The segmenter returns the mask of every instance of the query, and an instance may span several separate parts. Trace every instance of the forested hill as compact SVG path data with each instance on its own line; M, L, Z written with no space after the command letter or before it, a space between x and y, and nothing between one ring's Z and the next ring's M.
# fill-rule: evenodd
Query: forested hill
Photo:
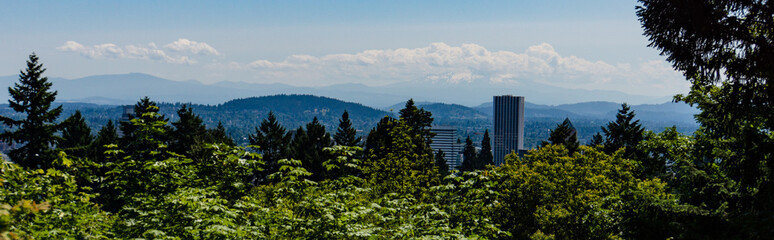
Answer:
M387 112L379 110L356 103L346 102L337 99L325 97L309 95L275 95L268 96L244 98L228 101L218 106L223 109L234 110L273 111L280 113L289 113L298 112L306 114L316 114L322 116L332 115L339 118L346 109L351 115L355 115L372 118L376 118L386 116Z

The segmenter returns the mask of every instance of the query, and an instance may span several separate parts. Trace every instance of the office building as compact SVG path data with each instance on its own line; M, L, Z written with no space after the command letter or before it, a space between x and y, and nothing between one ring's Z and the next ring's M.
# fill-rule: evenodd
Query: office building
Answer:
M518 152L524 148L524 109L525 101L523 96L502 95L504 96L494 96L493 106L494 120L494 144L493 149L494 163L498 166L504 163L504 157L511 152Z
M442 150L445 155L445 159L450 170L454 170L457 166L461 165L462 158L461 155L462 148L461 144L457 143L457 131L456 127L452 126L433 126L430 131L436 134L432 139L430 146L435 154L437 154L438 150Z

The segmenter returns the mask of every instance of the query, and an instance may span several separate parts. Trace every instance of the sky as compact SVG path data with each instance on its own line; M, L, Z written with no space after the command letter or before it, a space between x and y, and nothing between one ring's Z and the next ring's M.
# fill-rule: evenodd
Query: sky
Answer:
M620 91L624 93L651 96L666 96L687 92L689 84L655 49L649 47L635 14L637 2L632 0L484 1L111 1L4 1L0 2L0 76L19 74L29 53L35 52L48 70L46 74L51 77L76 78L102 74L145 73L168 79L181 81L194 80L207 84L223 81L258 83L280 83L298 86L325 86L344 83L357 83L372 86L380 86L403 82L424 82L446 84L473 82L484 84L517 84L529 81L570 88Z

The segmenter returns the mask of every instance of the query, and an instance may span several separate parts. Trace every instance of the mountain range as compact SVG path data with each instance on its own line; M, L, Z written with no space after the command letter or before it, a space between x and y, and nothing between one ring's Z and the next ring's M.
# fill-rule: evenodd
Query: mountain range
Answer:
M411 81L382 86L369 86L361 84L341 84L317 87L300 87L277 83L269 84L261 84L231 81L224 81L212 84L204 84L194 80L184 81L175 81L141 73L99 75L70 79L53 77L49 78L53 85L53 89L58 91L57 100L69 102L79 102L103 104L132 104L142 97L147 96L157 101L170 102L187 102L203 104L218 104L232 99L283 94L307 94L330 97L346 101L355 102L377 108L385 108L397 102L405 101L410 98L420 101L438 102L474 106L490 101L493 95L502 95L507 94L525 96L529 102L554 105L581 102L596 101L627 102L635 104L656 104L668 101L671 97L657 97L632 95L614 91L571 89L531 82L514 85L492 83L484 84L463 82L459 83L435 83L424 81ZM18 81L18 76L0 76L0 88L5 89ZM0 91L0 99L8 99L7 91Z

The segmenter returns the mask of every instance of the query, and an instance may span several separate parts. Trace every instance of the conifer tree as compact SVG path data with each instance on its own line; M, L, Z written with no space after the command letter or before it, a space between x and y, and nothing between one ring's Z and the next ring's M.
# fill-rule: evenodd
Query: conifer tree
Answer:
M604 145L604 139L600 133L595 133L597 134L593 135L588 145L593 147L602 146Z
M549 139L550 144L560 145L564 145L571 155L573 153L579 148L579 143L577 139L577 131L572 124L568 117L562 123L558 124L555 129L551 130L551 132L548 141ZM542 144L546 145L547 143Z
M0 121L11 129L0 134L0 140L9 143L23 144L18 148L10 151L9 156L12 160L22 166L34 168L49 168L55 155L51 149L60 138L55 135L58 126L55 122L62 111L61 106L51 109L51 105L56 97L58 91L51 91L52 83L48 82L48 78L42 76L46 69L41 64L37 55L33 53L28 57L26 70L19 72L19 82L8 88L10 97L8 106L15 111L26 115L23 119L17 120L4 116L0 116Z
M267 118L263 120L260 126L255 129L255 134L251 134L249 137L250 144L260 147L257 150L262 153L265 164L264 170L257 175L257 181L266 181L268 175L278 171L278 160L290 157L289 156L289 146L292 136L288 133L286 133L286 129L279 124L273 112L269 112Z
M106 125L101 128L92 144L92 158L94 162L99 163L104 163L105 158L104 155L105 151L109 149L105 145L118 144L119 142L119 137L117 129L112 120L109 120Z
M341 119L339 121L339 125L335 134L333 138L334 138L336 145L351 146L359 146L361 141L361 137L356 137L356 130L352 127L352 123L349 118L349 114L346 110L342 115Z
M492 165L494 164L493 160L493 156L491 146L491 140L487 129L484 134L481 144L482 144L481 150L478 154L478 163L482 165L480 169L485 169L483 168L487 165Z
M445 160L446 155L443 151L443 150L440 149L436 152L435 157L435 164L438 169L439 177L440 175L441 179L450 174L449 169L447 162L446 158Z
M465 141L465 145L463 149L463 161L460 167L459 166L460 171L472 171L482 169L478 161L475 147L471 138L468 136Z
M148 155L153 153L167 150L168 132L172 131L167 124L169 120L159 113L159 108L156 103L152 101L146 96L135 104L134 109L134 114L129 116L129 121L120 122L120 128L124 135L120 140L120 147L128 154L138 159L142 159Z
M209 139L211 143L222 143L231 146L235 146L234 140L230 137L226 131L225 127L221 124L223 123L219 121L217 127L213 129L208 129L208 133Z
M196 146L203 144L207 135L207 130L201 118L193 112L193 110L184 103L177 112L179 119L171 124L175 128L171 133L169 148L172 151L179 154L190 154L193 149L201 149Z
M400 119L410 126L412 133L421 136L428 145L431 143L431 139L435 134L430 131L430 127L433 121L432 113L421 108L417 108L414 103L413 99L409 99L406 103L404 108L400 110Z
M301 160L303 167L307 170L312 173L310 179L316 181L320 181L324 179L325 169L323 162L328 159L323 150L324 148L331 147L332 145L330 134L326 132L325 127L319 123L318 119L315 117L312 122L307 123L305 132L300 126L293 141L294 150L293 153L295 159ZM304 134L299 135L299 132Z
M81 111L76 111L74 114L62 122L61 126L62 130L62 139L57 147L66 152L70 156L84 158L88 157L94 154L90 154L91 145L94 139L91 133L91 130L82 116Z
M630 158L634 158L636 152L634 148L645 138L643 134L644 130L638 120L634 120L635 114L626 103L624 103L616 116L616 120L607 124L601 128L606 137L604 145L604 149L607 153L611 153L623 147L626 147L625 157Z

